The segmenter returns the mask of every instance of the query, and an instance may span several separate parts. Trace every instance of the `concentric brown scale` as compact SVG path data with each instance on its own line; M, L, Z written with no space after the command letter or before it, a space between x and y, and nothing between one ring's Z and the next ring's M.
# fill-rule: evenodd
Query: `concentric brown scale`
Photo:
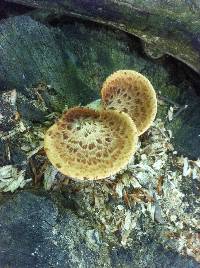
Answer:
M130 117L126 114L121 112L108 110L99 111L95 111L91 109L82 107L76 107L66 111L57 123L50 127L45 136L44 142L44 146L47 156L52 164L62 173L70 177L81 179L101 179L107 177L116 173L126 165L136 150L136 146L138 138L136 126Z
M155 118L157 111L157 100L155 91L149 80L141 74L132 70L119 70L108 77L104 83L101 92L104 108L113 109L121 111L128 113L135 123L138 130L138 135L142 134L150 127L152 123Z

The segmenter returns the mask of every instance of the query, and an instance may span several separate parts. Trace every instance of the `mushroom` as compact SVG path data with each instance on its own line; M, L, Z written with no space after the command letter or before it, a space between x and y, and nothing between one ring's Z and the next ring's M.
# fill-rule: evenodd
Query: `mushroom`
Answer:
M135 152L138 139L137 130L135 125L131 118L126 113L108 110L97 111L84 107L75 107L66 111L58 121L54 125L50 127L46 133L44 141L44 148L48 158L53 165L63 174L73 178L95 180L104 178L113 175L125 167Z
M128 113L134 122L138 130L138 135L143 134L151 125L155 118L157 110L157 103L156 94L154 89L149 80L141 74L135 71L131 70L119 70L108 77L104 83L101 91L102 99L103 104L105 109L114 109Z

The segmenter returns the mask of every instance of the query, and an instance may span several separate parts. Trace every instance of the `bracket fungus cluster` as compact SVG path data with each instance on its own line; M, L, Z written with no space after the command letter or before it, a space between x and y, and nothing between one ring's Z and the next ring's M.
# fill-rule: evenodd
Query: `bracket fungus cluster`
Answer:
M127 165L136 150L138 136L145 132L149 128L155 117L157 109L157 102L155 92L149 80L142 75L134 71L128 70L120 70L108 77L104 83L101 93L102 97L103 107L97 110L90 107L77 107L67 110L62 116L46 133L44 143L44 148L51 163L62 173L72 178L95 180L105 178L115 174Z
M126 165L135 151L138 139L136 126L127 114L116 111L107 110L100 112L88 108L80 107L76 107L70 109L64 113L60 120L51 127L47 132L45 136L44 147L48 157L52 164L62 173L70 177L80 179L101 179L113 175Z
M103 104L104 108L114 109L128 113L135 123L138 130L138 135L143 134L151 125L155 118L157 110L157 103L156 94L149 80L141 74L135 71L131 70L119 70L108 77L104 83L101 92Z

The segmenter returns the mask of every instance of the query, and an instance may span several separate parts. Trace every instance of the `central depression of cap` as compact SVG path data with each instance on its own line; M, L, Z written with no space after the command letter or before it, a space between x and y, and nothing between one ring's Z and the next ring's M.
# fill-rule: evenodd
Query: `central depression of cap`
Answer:
M109 110L99 112L88 108L78 107L70 109L64 113L60 120L51 127L50 127L45 136L44 145L45 150L50 161L60 172L72 178L85 179L101 179L107 177L116 173L126 165L134 153L135 152L138 138L136 127L131 118L127 114Z

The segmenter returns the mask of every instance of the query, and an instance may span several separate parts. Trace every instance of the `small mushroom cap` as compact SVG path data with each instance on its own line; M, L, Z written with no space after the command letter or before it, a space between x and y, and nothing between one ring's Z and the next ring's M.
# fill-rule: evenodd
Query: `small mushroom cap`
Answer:
M48 158L53 165L62 173L72 178L96 180L104 178L114 174L126 166L136 149L138 139L136 126L132 120L127 114L116 111L106 110L99 112L88 108L80 107L76 107L68 110L64 113L59 121L49 128L45 136L44 143L44 148Z
M157 111L157 100L155 91L149 80L141 74L135 71L131 70L119 70L108 77L104 83L101 92L104 108L114 109L128 113L135 123L138 130L138 135L143 134L151 125L155 118Z

